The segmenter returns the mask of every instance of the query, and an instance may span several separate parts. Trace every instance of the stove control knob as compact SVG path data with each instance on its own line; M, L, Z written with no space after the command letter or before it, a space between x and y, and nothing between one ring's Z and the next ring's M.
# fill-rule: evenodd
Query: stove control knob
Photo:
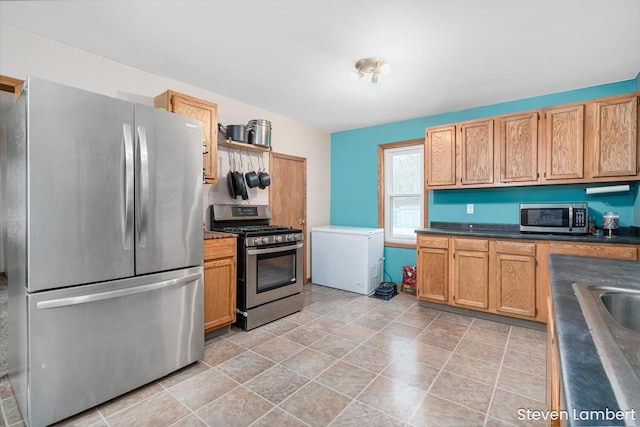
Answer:
M282 242L282 236L280 235L278 235L274 237L274 241L277 243Z
M261 241L262 241L262 244L268 244L269 242L269 238L267 237L263 237Z
M286 236L286 240L289 241L293 241L295 240L295 236L293 234L289 234Z

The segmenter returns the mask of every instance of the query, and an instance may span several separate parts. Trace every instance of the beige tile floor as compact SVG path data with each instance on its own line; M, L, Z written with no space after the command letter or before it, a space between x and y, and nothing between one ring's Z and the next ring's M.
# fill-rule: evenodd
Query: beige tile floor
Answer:
M64 421L61 425L88 426L454 426L492 426L531 425L518 419L518 408L545 409L545 343L544 332L420 307L414 297L401 294L387 302L316 285L305 285L305 310L248 332L235 329L206 343L204 359L169 376ZM2 377L0 384L2 415L0 426L23 425L7 380Z

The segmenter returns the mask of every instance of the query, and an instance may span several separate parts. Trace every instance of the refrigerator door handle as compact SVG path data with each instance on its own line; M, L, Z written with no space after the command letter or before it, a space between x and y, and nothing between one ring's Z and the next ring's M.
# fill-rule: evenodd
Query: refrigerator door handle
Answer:
M182 277L136 287L104 292L88 295L37 302L36 308L39 310L70 306L110 299L137 294L174 286L187 284L201 278L200 272Z
M146 132L145 128L141 126L137 126L137 130L139 146L139 162L140 196L140 211L138 216L139 220L138 235L138 243L140 247L145 247L148 228L149 191L149 167L148 150Z
M132 130L130 124L123 124L123 136L124 154L123 158L124 166L124 211L122 228L123 232L123 248L130 251L133 232L133 221L134 207L133 203L134 193L134 151L132 137Z

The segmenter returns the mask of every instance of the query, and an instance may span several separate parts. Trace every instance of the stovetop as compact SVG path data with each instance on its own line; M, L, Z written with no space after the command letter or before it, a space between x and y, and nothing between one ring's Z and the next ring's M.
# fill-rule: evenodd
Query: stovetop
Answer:
M274 234L279 233L284 231L289 233L292 229L292 227L275 225L248 225L244 226L229 226L217 227L212 231L218 231L243 235L270 234Z

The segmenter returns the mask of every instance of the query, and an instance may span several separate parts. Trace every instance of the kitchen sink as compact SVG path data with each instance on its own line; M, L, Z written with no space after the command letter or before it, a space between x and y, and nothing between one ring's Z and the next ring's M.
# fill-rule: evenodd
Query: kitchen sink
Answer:
M600 295L600 299L611 316L617 323L640 334L640 291L627 291L623 292L605 292Z
M640 408L640 289L629 288L622 286L612 286L583 283L573 283L574 289L597 350L621 409Z

